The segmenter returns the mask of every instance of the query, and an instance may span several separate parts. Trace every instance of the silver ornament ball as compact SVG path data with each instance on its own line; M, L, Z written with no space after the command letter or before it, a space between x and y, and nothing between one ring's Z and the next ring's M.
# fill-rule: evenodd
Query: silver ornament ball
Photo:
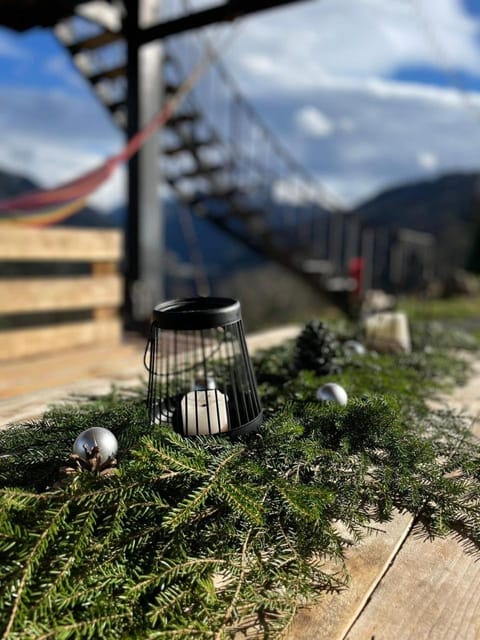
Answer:
M347 340L344 344L344 350L346 354L351 355L366 355L366 350L365 346L361 343L355 340Z
M207 378L200 378L195 380L192 390L194 391L211 390L217 388L217 384L215 379L210 376L205 377Z
M342 406L344 406L347 404L348 398L347 394L344 388L340 385L336 383L327 383L317 389L316 396L317 400L324 402L333 402Z
M100 456L102 461L106 461L110 457L116 457L118 449L118 443L114 434L108 429L100 427L93 427L82 432L76 439L73 445L73 453L77 455L84 460L88 460L88 453L96 446L98 447Z

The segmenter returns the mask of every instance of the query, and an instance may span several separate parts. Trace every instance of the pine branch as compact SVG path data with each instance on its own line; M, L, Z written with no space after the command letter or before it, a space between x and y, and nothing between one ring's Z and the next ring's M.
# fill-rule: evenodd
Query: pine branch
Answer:
M47 526L39 537L36 543L33 547L23 567L22 575L15 594L15 599L10 616L7 623L5 631L1 640L6 640L15 622L22 599L27 583L30 578L38 563L43 552L45 552L48 540L58 529L61 519L67 511L69 507L68 501L58 507Z
M51 605L52 596L56 594L70 575L72 567L77 560L77 556L81 554L88 546L97 517L93 511L89 513L80 513L72 530L76 533L76 526L80 527L74 543L77 552L69 555L65 558L63 566L53 581L33 607L31 612L40 611L47 608Z
M234 613L247 572L248 563L247 562L248 555L247 554L249 544L253 529L251 527L247 532L245 536L244 542L242 547L240 573L236 580L237 584L233 596L225 613L222 625L217 631L214 637L214 640L221 640L225 632L225 628L230 622Z
M157 571L161 571L161 573L145 577L138 582L130 589L129 593L133 594L144 593L153 587L160 585L167 585L181 577L188 575L195 575L198 568L206 569L210 572L216 569L220 566L225 563L225 560L214 558L189 558L179 561L165 560L160 561Z
M239 485L227 480L223 480L219 488L220 495L224 498L232 509L247 520L260 527L264 522L264 514L263 509L259 508L257 494L255 497L246 487Z
M209 479L182 501L166 515L163 521L164 527L168 528L175 529L185 523L192 515L197 510L204 504L208 497L216 488L216 484L224 468L233 460L243 454L243 449L237 449L221 457L216 461L213 470L209 469L210 475Z
M89 639L93 638L104 637L105 629L111 627L112 621L119 620L125 620L126 616L124 612L123 614L113 614L107 615L100 618L59 626L41 635L34 634L35 640L47 640L50 638L57 640L67 640L72 637Z
M151 439L146 439L145 443L147 450L155 456L163 465L165 469L171 469L180 473L189 473L195 475L200 475L207 476L208 472L205 467L205 459L195 459L192 455L186 456L181 456L164 445L161 449L155 446Z
M83 637L232 638L237 633L272 640L280 637L299 606L346 583L344 551L389 518L395 508L419 514L428 535L441 535L451 530L478 552L480 545L480 446L468 439L466 418L450 412L431 412L425 400L450 372L461 368L452 354L420 352L400 357L372 356L342 361L343 373L339 382L348 388L350 401L345 409L315 402L315 390L324 380L312 372L291 370L292 347L287 345L270 356L264 353L260 372L269 418L259 433L232 443L228 438L183 438L164 426L149 427L141 400L116 393L105 401L63 408L30 425L0 434L0 553L3 559L0 580L0 621L10 640ZM119 474L105 481L82 472L60 491L51 489L79 431L100 424L115 431L120 444ZM112 624L112 602L116 608Z

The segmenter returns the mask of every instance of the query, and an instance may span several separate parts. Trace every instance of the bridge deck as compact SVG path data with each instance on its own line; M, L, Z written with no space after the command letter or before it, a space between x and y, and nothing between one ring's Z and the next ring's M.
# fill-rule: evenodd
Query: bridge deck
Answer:
M454 537L428 542L409 514L397 514L392 521L348 552L348 565L351 576L350 587L339 594L327 594L317 606L300 610L285 640L414 640L433 639L451 640L480 638L480 562ZM113 383L122 386L137 384L143 376L143 341L130 339L114 349L93 348L73 351L64 355L3 365L0 370L0 427L12 422L38 416L48 405L80 395L106 393ZM457 390L449 400L450 404L476 416L480 415L480 361L468 386ZM289 327L249 336L249 350L271 346L295 335L299 328ZM472 430L480 438L480 421L476 420Z

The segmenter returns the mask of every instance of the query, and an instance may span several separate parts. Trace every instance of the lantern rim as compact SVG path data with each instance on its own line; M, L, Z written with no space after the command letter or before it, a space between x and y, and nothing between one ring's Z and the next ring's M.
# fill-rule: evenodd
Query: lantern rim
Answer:
M153 321L160 329L181 330L197 330L225 326L241 320L241 313L240 302L232 298L218 297L194 297L174 299L160 303L153 309Z

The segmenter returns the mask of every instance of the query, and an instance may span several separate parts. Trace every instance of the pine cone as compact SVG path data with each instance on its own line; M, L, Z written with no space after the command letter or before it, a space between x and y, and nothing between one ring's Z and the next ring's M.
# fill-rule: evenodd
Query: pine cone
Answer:
M339 353L339 345L333 333L327 329L321 321L314 320L308 323L298 337L296 343L294 363L297 370L312 370L318 375L326 375L340 372L340 368L336 362L336 358Z

